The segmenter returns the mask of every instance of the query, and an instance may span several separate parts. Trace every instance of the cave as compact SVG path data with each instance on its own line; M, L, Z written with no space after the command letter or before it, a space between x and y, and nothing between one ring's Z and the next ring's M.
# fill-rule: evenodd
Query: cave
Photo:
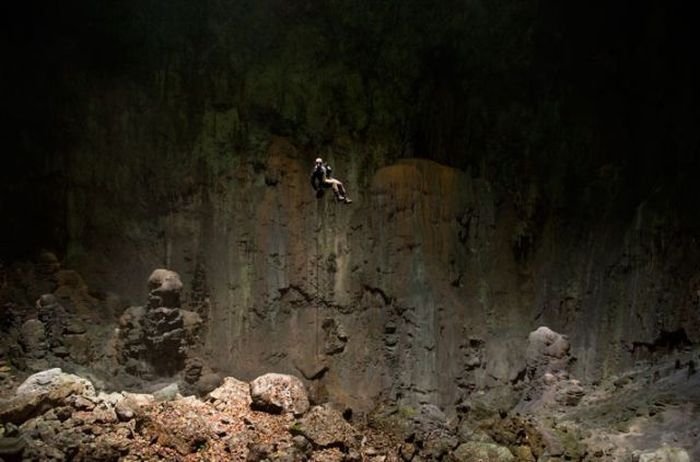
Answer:
M699 113L693 18L687 5L614 2L603 4L527 0L357 1L205 0L95 2L76 0L67 4L43 2L12 5L5 16L5 147L0 176L0 460L495 461L687 461L700 459L700 373L700 321Z

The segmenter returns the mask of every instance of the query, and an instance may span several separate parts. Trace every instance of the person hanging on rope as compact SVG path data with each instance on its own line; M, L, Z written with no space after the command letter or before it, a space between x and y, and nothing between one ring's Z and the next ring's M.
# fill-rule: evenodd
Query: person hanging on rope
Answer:
M332 188L337 200L348 204L352 202L348 197L345 189L343 185L339 180L332 178L332 168L327 164L325 164L321 158L317 158L311 175L311 183L313 188L316 192L318 197L322 196L324 189Z

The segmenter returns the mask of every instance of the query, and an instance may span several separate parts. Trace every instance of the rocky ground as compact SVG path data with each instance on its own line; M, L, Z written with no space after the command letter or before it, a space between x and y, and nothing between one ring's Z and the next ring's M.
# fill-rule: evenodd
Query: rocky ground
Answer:
M693 368L699 351L685 351L594 386L584 386L551 365L557 361L529 365L533 375L522 400L513 410L495 410L477 396L462 404L460 416L450 419L437 406L425 405L414 409L386 404L357 420L346 410L329 403L311 405L303 383L295 377L279 374L266 374L248 384L227 376L221 385L203 397L183 396L175 383L149 394L97 390L89 380L53 368L30 376L0 402L0 458L5 461L22 460L109 460L140 461L150 460L199 461L226 460L255 461L478 461L594 461L687 462L700 458L700 376ZM555 341L546 347L555 356L561 356L561 336L543 328L533 333L531 346L542 333ZM18 382L10 366L3 362L4 384Z
M78 274L61 268L54 256L46 253L35 266L20 266L2 274L2 321L0 329L0 461L28 460L125 461L167 460L172 461L432 461L560 461L687 462L700 459L700 374L696 372L700 351L688 343L658 351L633 369L595 384L580 383L572 374L574 359L567 337L542 326L529 335L521 373L504 389L472 390L452 407L389 401L378 402L371 413L355 413L341 402L327 402L309 394L308 382L291 375L268 373L248 383L213 371L198 349L199 315L181 307L179 275L169 270L155 270L148 281L149 296L144 306L124 307L112 296L90 293Z
M327 405L310 407L303 388L294 377L278 375L264 376L249 384L228 377L222 385L202 399L181 396L173 386L152 394L114 393L97 392L88 381L55 368L32 376L19 388L16 395L3 403L0 417L5 423L4 436L1 440L0 455L7 460L140 460L204 461L219 460L360 460L372 452L385 451L386 439L373 448L343 417L340 412Z

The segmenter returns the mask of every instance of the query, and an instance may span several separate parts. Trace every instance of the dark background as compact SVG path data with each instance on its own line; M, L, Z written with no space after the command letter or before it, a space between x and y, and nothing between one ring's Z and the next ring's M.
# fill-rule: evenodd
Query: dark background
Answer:
M551 0L443 1L333 1L245 0L171 1L137 0L99 2L79 0L69 2L27 2L14 5L3 13L5 146L0 177L0 255L8 259L32 254L44 246L63 252L69 239L67 193L78 184L76 171L83 171L73 153L90 139L105 138L115 151L92 150L95 164L117 154L123 164L142 163L149 170L151 143L142 150L119 149L119 130L111 134L91 128L97 111L89 105L110 90L116 95L156 94L153 76L161 69L176 69L181 81L177 101L157 110L151 128L156 132L165 114L184 114L182 125L173 128L179 137L170 143L184 160L192 157L192 139L206 106L239 108L240 132L227 155L244 156L253 152L260 133L286 136L311 151L349 139L358 146L391 146L384 162L411 156L427 157L489 179L507 198L534 181L540 186L544 214L558 213L571 221L625 221L642 201L668 208L684 234L697 232L698 108L695 34L688 2L563 2ZM285 106L269 102L279 86L285 86ZM225 91L214 87L212 75L227 75ZM101 194L99 177L95 179L88 194Z

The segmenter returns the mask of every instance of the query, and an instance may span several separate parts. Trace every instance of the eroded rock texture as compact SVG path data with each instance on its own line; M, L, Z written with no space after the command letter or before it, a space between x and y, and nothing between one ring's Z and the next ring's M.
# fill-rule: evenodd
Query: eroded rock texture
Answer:
M148 279L149 294L147 306L129 307L120 317L116 351L118 362L123 365L129 374L147 378L155 376L171 376L184 370L186 382L194 384L201 378L203 366L192 353L201 321L198 315L181 308L180 295L183 285L177 272L157 268ZM191 360L186 364L187 357Z
M374 170L359 156L332 151L327 156L356 199L350 206L314 196L309 186L309 156L283 137L272 137L256 162L231 165L210 181L192 188L167 208L158 207L148 219L132 221L137 231L131 239L106 239L90 244L94 257L77 263L95 284L120 289L131 298L147 299L146 306L128 308L121 318L117 356L128 372L139 376L168 375L186 368L187 382L194 387L210 372L202 364L249 379L271 370L303 376L314 400L336 400L353 408L367 410L380 399L395 399L411 405L427 403L451 408L477 391L486 391L505 408L517 404L519 394L511 389L524 379L528 333L544 324L566 336L573 358L568 370L579 380L599 379L636 363L694 344L698 337L696 269L692 266L694 247L681 235L666 252L659 247L669 229L655 225L666 213L650 205L639 208L634 218L601 231L594 221L569 224L539 209L542 200L535 185L515 202L484 178L425 159L407 159ZM105 303L91 296L78 273L59 269L50 261L42 266L52 277L37 270L34 286L45 280L68 311L80 313ZM55 342L56 333L31 321L18 337L40 369L45 348ZM79 323L65 324L62 345L55 344L56 353L89 361L90 350ZM161 269L152 274L146 294L142 280L163 258L180 276ZM202 363L193 362L180 350L182 344L197 344ZM107 249L114 254L109 273L93 269ZM40 319L53 316L53 301L49 297L39 301ZM209 390L219 378L208 374L200 385ZM558 399L576 400L574 385ZM86 220L98 209L84 208ZM129 281L140 274L138 285Z
M199 190L189 201L163 215L164 243L173 267L180 268L185 280L184 299L191 300L205 322L203 340L216 366L251 378L268 369L301 374L311 382L312 394L335 398L354 406L364 406L381 396L445 405L456 402L473 391L509 387L523 372L527 334L543 322L566 334L577 362L571 365L579 379L595 379L665 349L673 349L683 344L657 340L682 328L690 343L696 338L696 322L689 315L695 299L690 290L668 291L677 284L661 268L681 262L674 253L660 259L648 252L644 213L651 217L657 212L642 210L631 226L605 241L586 242L565 234L565 224L545 220L536 231L520 214L520 205L502 203L489 182L429 160L404 160L363 177L350 159L336 168L344 173L357 201L349 208L311 195L306 158L287 141L277 137L270 144L259 171L244 169L223 177L215 190ZM632 257L636 263L587 274L595 261ZM660 325L651 306L655 289L665 302ZM639 285L641 278L661 278L669 283ZM614 242L629 241L629 246L610 250ZM622 304L633 307L624 313L615 311ZM680 270L689 283L693 272ZM563 254L571 257L557 265Z

